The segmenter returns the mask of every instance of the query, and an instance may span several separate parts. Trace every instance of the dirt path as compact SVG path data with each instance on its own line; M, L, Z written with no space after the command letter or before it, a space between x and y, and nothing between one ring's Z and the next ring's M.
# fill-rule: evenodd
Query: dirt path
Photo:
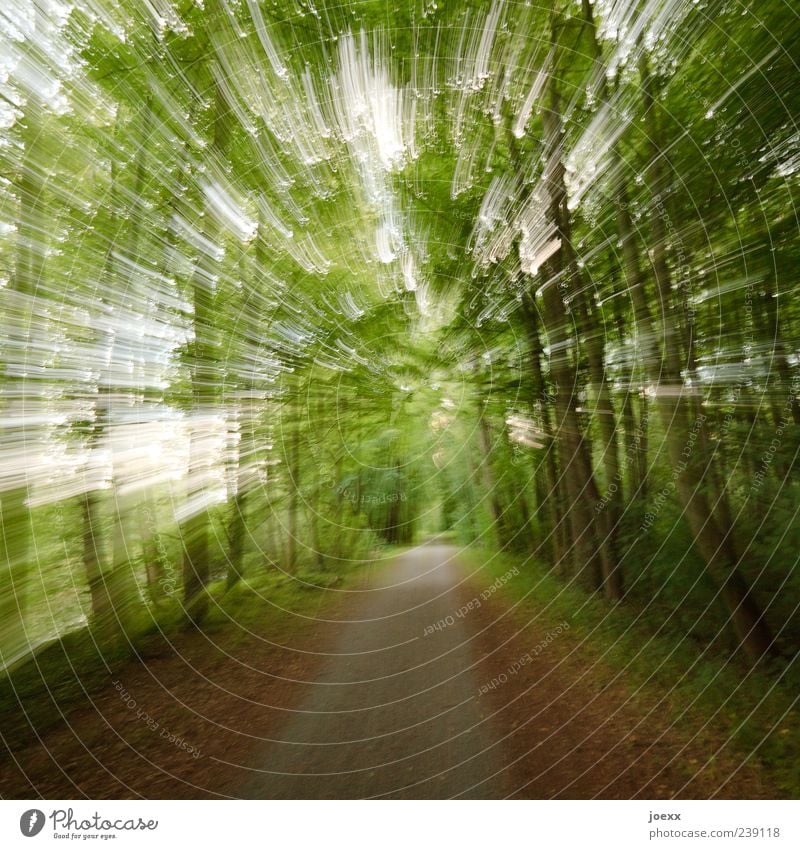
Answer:
M476 696L480 684L466 619L455 617L465 593L463 569L456 562L457 549L432 543L401 554L390 569L382 569L363 596L351 609L347 620L320 626L334 635L335 649L313 684L309 685L295 714L259 754L263 767L242 786L242 795L252 798L497 797L507 792L497 754L497 736Z
M76 705L40 739L5 741L10 752L0 764L0 796L60 798L363 798L647 798L774 797L764 768L722 745L712 726L673 725L659 693L645 691L633 700L629 687L560 624L529 605L516 609L480 570L473 575L455 548L433 541L363 570L361 583L302 627L273 619L263 634L194 634L109 674L107 685Z
M613 672L567 636L570 623L556 623L523 605L516 615L490 577L469 574L456 548L434 542L412 549L379 571L358 603L345 607L347 619L322 626L320 635L333 649L314 682L306 686L295 711L250 761L251 774L235 793L250 798L498 798L644 798L770 795L767 778L759 766L725 750L716 751L717 739L672 724L658 693L640 694L636 700Z

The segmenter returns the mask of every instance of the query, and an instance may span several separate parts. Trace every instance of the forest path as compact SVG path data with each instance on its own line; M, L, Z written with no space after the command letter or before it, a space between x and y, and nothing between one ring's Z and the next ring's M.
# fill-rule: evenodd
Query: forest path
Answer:
M310 683L298 685L288 712L272 726L268 742L256 744L247 760L248 775L228 792L247 798L657 798L744 795L756 797L770 792L763 770L720 748L712 738L691 735L671 721L668 694L646 689L635 698L619 674L599 660L586 643L572 639L568 623L555 622L547 611L525 602L517 610L511 596L493 585L493 578L459 558L459 549L433 539L369 570L361 597L334 607L337 620L319 624L313 644L329 652ZM500 582L514 580L508 572Z
M260 753L264 771L254 773L242 789L242 796L262 798L432 798L504 796L506 792L495 729L487 718L488 706L477 698L481 683L469 617L455 615L471 591L464 583L467 574L457 561L458 548L431 541L405 552L373 570L363 596L340 611L348 618L319 624L320 638L336 646L314 682L308 685L294 715Z
M184 634L155 644L146 654L119 665L81 699L60 705L61 720L40 734L3 735L7 756L0 751L0 797L7 798L475 798L774 798L777 794L766 766L734 748L714 719L680 704L682 723L676 724L673 697L650 683L636 689L622 670L602 661L605 642L557 620L551 611L513 588L523 564L498 578L460 550L434 539L391 558L362 567L341 597L312 593L303 617L264 608L264 629L247 633L234 626Z

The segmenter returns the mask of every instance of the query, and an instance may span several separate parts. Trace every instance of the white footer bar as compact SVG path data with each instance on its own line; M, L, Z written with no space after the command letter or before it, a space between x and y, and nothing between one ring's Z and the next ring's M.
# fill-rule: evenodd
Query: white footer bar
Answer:
M21 846L81 844L180 849L215 847L230 849L257 847L348 849L436 849L441 846L462 849L504 849L508 847L544 847L636 849L643 847L774 847L778 849L800 847L800 803L793 801L697 801L675 802L635 801L352 801L7 801L0 801L0 847Z

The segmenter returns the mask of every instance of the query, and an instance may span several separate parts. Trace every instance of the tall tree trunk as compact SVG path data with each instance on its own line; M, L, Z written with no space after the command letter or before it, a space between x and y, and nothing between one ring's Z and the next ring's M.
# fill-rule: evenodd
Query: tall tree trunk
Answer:
M541 363L543 348L539 331L539 320L535 301L531 292L524 292L522 306L529 343L529 358L532 368L534 392L541 412L540 423L546 445L543 463L536 475L537 513L544 513L545 520L538 525L549 527L550 533L543 543L550 561L555 565L560 564L565 556L568 546L565 536L565 505L562 480L559 472L550 411L550 399L547 391Z
M216 370L215 366L216 344L214 337L214 298L209 282L215 278L219 260L206 253L202 254L192 284L193 322L194 337L191 361L191 376L193 409L201 418L213 410L216 396ZM184 550L183 569L184 605L189 622L199 624L208 609L208 599L205 589L210 577L209 544L208 536L211 517L207 507L203 506L182 523L181 532ZM227 108L222 91L216 78L213 84L214 100L213 134L210 147L212 154L224 160L228 145ZM189 459L189 488L187 494L189 500L202 499L206 479L201 472L204 451L202 434L194 427L190 436ZM205 238L213 245L220 237L220 228L207 214L204 219ZM212 23L222 14L215 3L209 13Z
M136 508L139 518L141 544L148 590L152 601L158 603L164 594L164 568L161 555L162 547L159 534L157 510L158 502L150 488L144 490L141 499ZM136 154L136 163L133 196L139 208L130 218L131 223L128 244L128 256L132 263L138 263L141 237L145 224L146 205L141 202L146 190L148 158L147 147L153 123L153 101L152 94L148 92L143 101L143 118L140 136L139 148ZM145 402L160 401L163 397L163 393L156 394L149 390L145 390ZM131 291L136 291L138 282L134 279L128 281ZM149 302L145 292L140 297L143 303ZM142 351L142 360L146 359L146 352Z
M297 566L298 532L298 518L300 491L300 426L299 415L292 425L293 428L290 439L289 479L288 483L289 489L287 559L287 571L293 574Z
M236 585L242 578L243 570L244 542L247 531L246 512L246 494L240 483L239 488L231 506L232 513L228 526L228 567L226 571L226 587L229 589Z
M625 458L621 472L624 481L620 481L620 486L623 491L623 502L630 503L636 500L643 501L646 497L646 457L647 415L646 396L636 393L640 400L638 421L634 404L634 392L636 367L633 353L625 365L625 385L622 406L622 420L625 436ZM614 314L620 340L624 340L626 328L621 310L618 305ZM617 305L620 299L615 299Z
M509 538L506 526L506 519L498 485L495 476L492 461L492 438L485 408L481 405L478 412L478 428L481 456L480 467L484 483L489 499L494 530L498 546L501 550L509 544Z
M612 524L595 508L600 498L594 475L588 437L584 434L578 417L576 391L579 384L578 351L574 351L574 368L570 363L569 348L570 342L565 328L568 312L560 290L574 293L581 320L587 332L590 376L598 394L598 408L606 419L602 427L611 444L616 445L614 412L607 391L602 358L602 343L587 325L588 314L583 303L582 289L571 243L571 230L562 160L560 99L557 88L558 75L554 67L549 75L548 100L542 115L545 150L545 184L550 203L549 215L560 247L543 265L542 299L551 355L551 372L558 387L556 402L561 463L567 482L570 516L578 569L611 600L621 599L623 592L622 574L611 547ZM555 18L552 23L552 46L557 47Z
M43 218L42 202L45 183L41 175L40 134L43 130L28 113L22 133L23 155L16 181L19 200L15 259L13 273L3 297L2 326L2 342L5 347L1 391L3 416L10 422L4 433L6 444L19 453L20 469L12 486L0 493L0 527L2 534L0 549L0 649L6 662L26 649L25 622L28 574L30 568L32 533L26 453L35 446L36 437L25 425L26 400L36 393L30 385L38 363L30 360L33 349L30 344L37 289L44 269L45 246L43 242L46 231ZM39 12L34 9L35 27L39 28Z

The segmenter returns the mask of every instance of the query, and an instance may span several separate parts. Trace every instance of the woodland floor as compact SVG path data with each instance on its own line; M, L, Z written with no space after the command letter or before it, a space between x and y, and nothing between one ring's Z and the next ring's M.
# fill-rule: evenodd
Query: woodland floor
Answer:
M452 798L772 798L777 794L763 765L723 746L711 727L698 734L672 723L666 710L651 710L661 694L641 691L634 697L599 660L542 612L524 604L514 609L501 588L461 617L455 613L486 592L490 581L458 558L458 549L433 540L369 568L336 599L320 590L321 620L269 617L269 626L244 636L238 628L182 634L178 639L151 646L141 659L126 662L38 738L33 734L9 740L0 765L0 796L7 798ZM507 681L486 692L485 684L504 675Z

